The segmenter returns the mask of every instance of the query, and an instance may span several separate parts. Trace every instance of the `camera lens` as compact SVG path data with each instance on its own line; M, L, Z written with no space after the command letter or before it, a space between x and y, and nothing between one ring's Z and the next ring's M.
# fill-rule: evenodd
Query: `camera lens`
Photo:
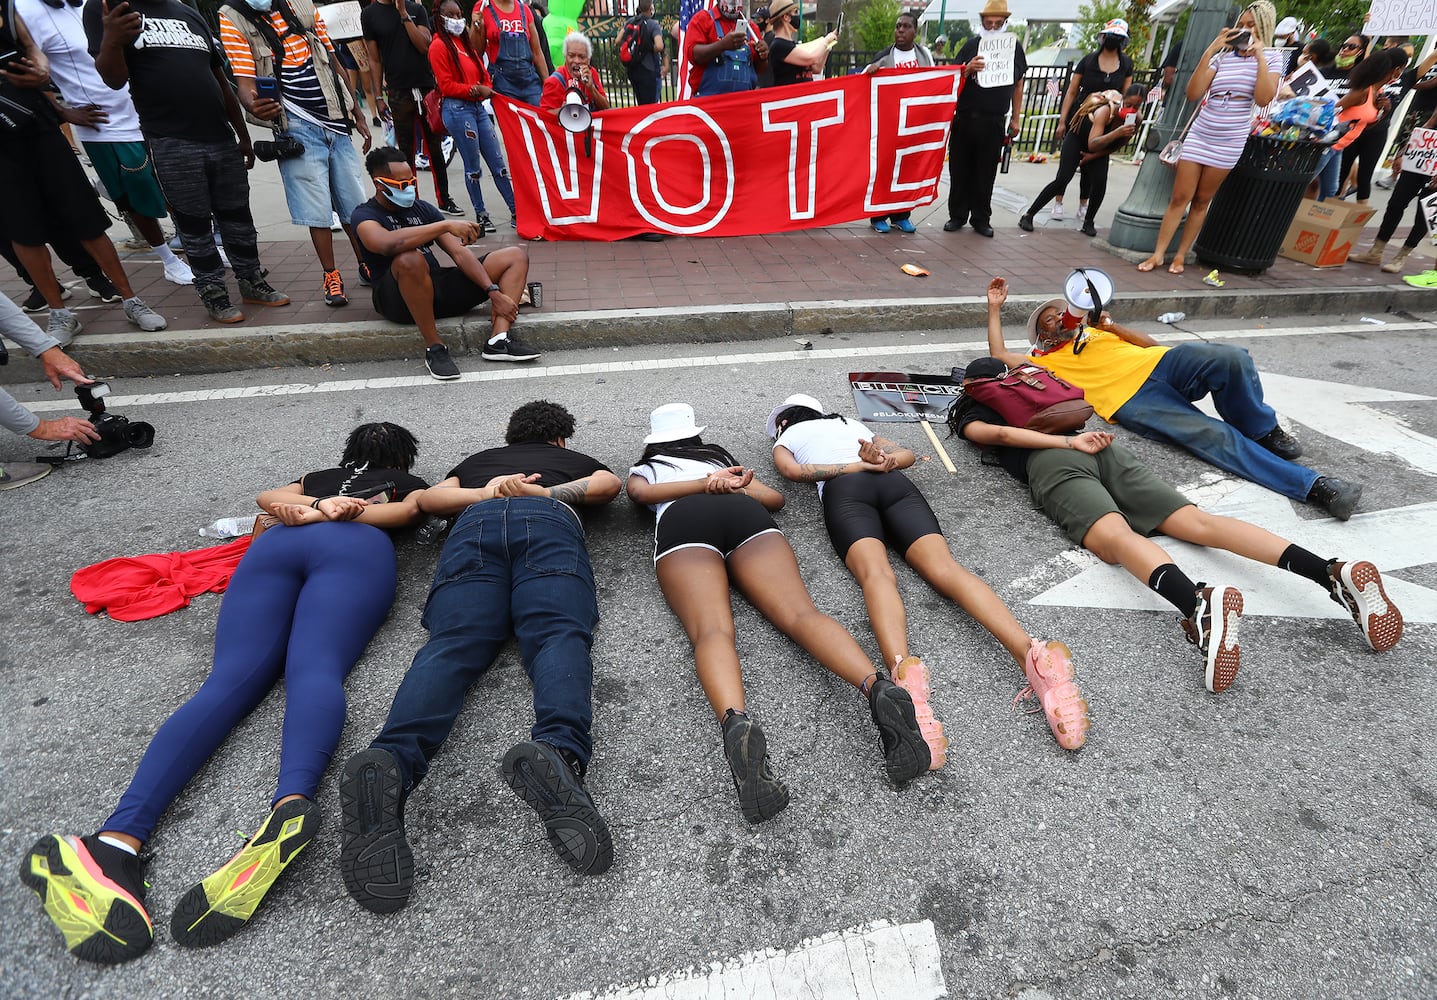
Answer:
M139 449L146 449L152 445L155 435L155 428L147 422L131 421L126 429L126 439L131 447Z
M277 159L278 154L275 149L275 142L267 140L259 140L252 143L253 153L257 159L266 162L271 162Z

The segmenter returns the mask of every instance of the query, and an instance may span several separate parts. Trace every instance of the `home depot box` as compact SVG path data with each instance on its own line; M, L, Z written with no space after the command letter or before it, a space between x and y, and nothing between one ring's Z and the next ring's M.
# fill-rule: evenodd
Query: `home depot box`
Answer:
M1357 242L1362 229L1375 213L1375 208L1351 204L1333 199L1321 202L1304 198L1279 251L1282 256L1318 267L1342 266Z

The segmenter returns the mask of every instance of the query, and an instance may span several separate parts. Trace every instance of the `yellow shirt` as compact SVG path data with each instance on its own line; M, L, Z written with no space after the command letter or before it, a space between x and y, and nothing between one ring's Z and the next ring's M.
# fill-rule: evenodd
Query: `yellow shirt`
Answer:
M1043 367L1083 390L1086 400L1102 418L1113 423L1112 415L1140 389L1169 348L1165 346L1143 347L1133 344L1110 332L1088 326L1088 338L1081 353L1074 353L1072 341L1051 353L1027 358L1033 363Z

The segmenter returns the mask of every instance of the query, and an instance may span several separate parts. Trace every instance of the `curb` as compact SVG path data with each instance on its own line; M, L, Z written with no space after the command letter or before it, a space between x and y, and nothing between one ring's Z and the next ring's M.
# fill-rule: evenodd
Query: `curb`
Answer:
M522 321L523 338L547 351L683 343L741 342L796 336L879 333L885 331L984 330L988 307L984 296L896 298L526 314ZM69 349L90 371L112 377L211 373L251 369L420 359L422 346L413 329L376 318L371 321L101 335L77 340ZM1331 322L1341 317L1406 311L1429 312L1437 302L1429 290L1401 285L1301 289L1131 293L1121 297L1123 317L1130 322L1150 322L1163 312L1185 312L1189 318L1256 319L1307 314ZM477 356L489 331L488 319L479 314L439 322L439 330L455 357ZM10 365L0 370L0 383L33 382L42 378L39 364L15 350ZM1021 329L1032 309L1048 299L1040 296L1013 296L1004 308L1004 323Z

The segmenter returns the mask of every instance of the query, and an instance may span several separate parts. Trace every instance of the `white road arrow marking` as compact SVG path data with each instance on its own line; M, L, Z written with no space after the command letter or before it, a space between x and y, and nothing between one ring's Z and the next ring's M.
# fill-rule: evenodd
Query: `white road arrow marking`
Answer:
M1437 622L1437 591L1396 579L1390 573L1408 567L1437 562L1437 502L1356 515L1346 524L1331 519L1305 520L1297 517L1288 500L1254 484L1244 483L1218 502L1205 508L1259 525L1322 556L1373 562L1384 574L1384 586L1407 622ZM1246 615L1344 619L1349 616L1313 584L1287 572L1226 552L1159 537L1157 541L1192 579L1234 585L1243 591ZM1030 604L1173 611L1172 606L1119 567L1105 565L1092 558L1088 568L1031 599Z
M879 922L805 941L793 950L770 949L746 954L706 970L661 977L633 985L571 995L564 1000L716 1000L740 996L750 1000L784 1000L801 997L805 1000L934 1000L948 995L940 964L940 952L932 922L925 921L900 925Z

